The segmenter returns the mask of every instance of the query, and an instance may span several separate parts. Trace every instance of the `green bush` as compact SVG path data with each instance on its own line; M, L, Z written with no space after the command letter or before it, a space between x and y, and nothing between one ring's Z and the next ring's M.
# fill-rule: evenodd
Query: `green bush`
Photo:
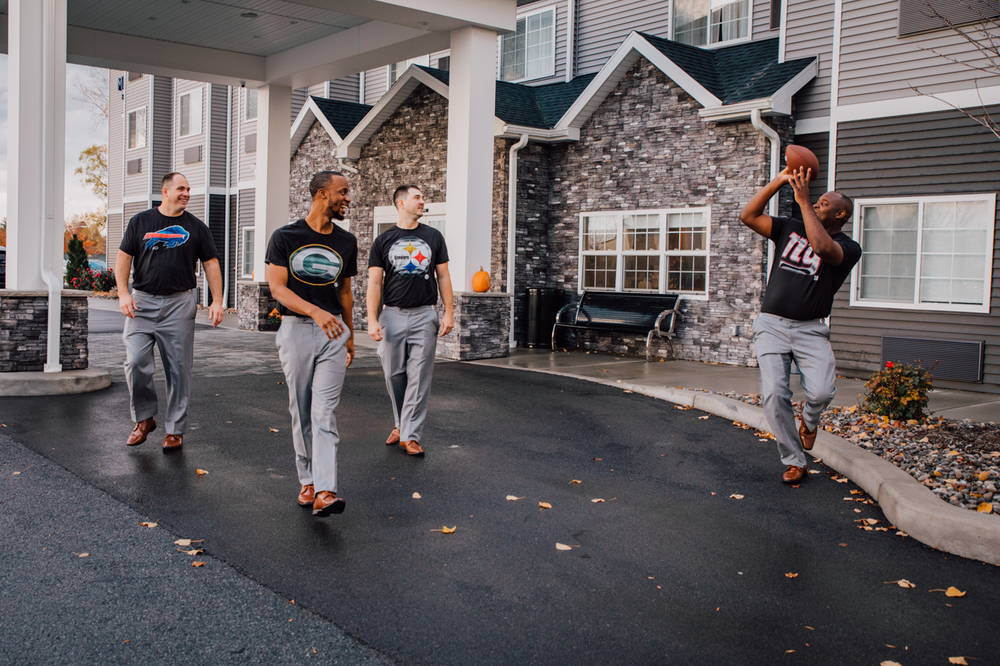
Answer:
M68 241L67 254L67 261L65 279L66 286L76 288L73 281L83 276L90 270L87 252L85 250L83 241L78 239L77 234L73 234L72 238Z
M899 365L887 361L885 368L875 373L865 385L868 392L863 404L863 408L878 415L897 420L923 419L926 415L925 410L928 403L928 393L932 386L932 375L918 363Z

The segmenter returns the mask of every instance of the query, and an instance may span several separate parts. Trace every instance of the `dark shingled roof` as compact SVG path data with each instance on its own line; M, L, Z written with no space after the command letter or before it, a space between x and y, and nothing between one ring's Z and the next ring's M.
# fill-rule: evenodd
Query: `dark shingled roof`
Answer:
M779 39L753 41L733 46L714 49L703 49L639 32L643 38L677 65L726 105L768 97L776 92L804 69L814 58L800 59L778 63Z
M311 98L342 139L355 128L372 107L368 105L348 102L313 96Z
M497 81L496 86L495 115L508 124L545 129L551 129L579 96L596 74L577 77L569 83L562 82L539 86L535 86ZM419 67L445 84L449 84L449 72L421 66Z

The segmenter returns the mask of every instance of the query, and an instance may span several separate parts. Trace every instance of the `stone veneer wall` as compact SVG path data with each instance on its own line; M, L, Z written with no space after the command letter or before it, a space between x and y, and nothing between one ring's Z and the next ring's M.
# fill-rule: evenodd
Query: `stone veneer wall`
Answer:
M314 174L324 170L338 171L344 174L350 183L352 200L356 192L357 182L355 176L341 167L335 155L336 145L319 121L315 121L293 156L290 165L289 223L305 218L311 207L311 196L309 192L309 184ZM347 219L351 222L351 233L356 232L352 212L349 208Z
M709 292L707 300L685 299L674 350L676 358L755 366L750 326L760 309L766 259L764 241L738 221L741 208L769 179L769 144L748 122L722 123L703 122L698 116L699 104L654 66L641 57L581 129L580 141L551 146L549 161L548 255L550 259L549 286L565 289L568 300L577 298L580 212L633 210L711 206L709 250ZM622 353L643 353L646 341L633 336L584 334L586 346ZM793 134L792 119L768 119L787 143ZM653 353L661 357L670 354L666 341L654 343ZM739 326L739 336L730 335L730 324Z
M280 325L268 322L268 315L279 304L271 295L269 286L266 282L244 281L237 281L237 305L239 316L239 327L244 330L265 331L276 331Z
M438 339L437 356L458 360L474 360L509 356L510 298L508 294L493 293L454 292L454 320L455 328L452 333ZM438 308L439 314L443 312L443 308L439 303Z
M0 290L0 372L22 372L43 371L47 359L48 325L48 291L26 291ZM74 290L62 290L61 301L60 361L63 370L79 370L88 368L88 297L90 292Z

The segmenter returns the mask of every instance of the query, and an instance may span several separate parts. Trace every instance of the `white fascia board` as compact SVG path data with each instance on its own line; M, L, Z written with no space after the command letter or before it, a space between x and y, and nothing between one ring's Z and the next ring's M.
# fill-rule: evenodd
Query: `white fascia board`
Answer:
M310 96L303 105L291 129L290 151L289 158L293 157L295 153L308 134L314 121L318 120L337 147L342 143L342 139L335 129Z
M555 126L556 129L579 128L614 88L628 70L640 57L644 57L684 90L706 109L722 106L721 101L700 84L692 77L633 30L624 41L593 80Z
M514 31L517 6L516 0L432 0L340 0L334 4L330 0L285 0L285 2L328 10L335 4L335 11L377 21L390 22L406 26L423 28L428 30L449 32L470 25L502 32Z
M810 64L805 67L782 87L771 96L774 101L773 110L780 114L791 115L792 109L792 98L797 93L811 81L818 76L819 70L819 64L818 59L814 59Z
M1000 85L975 89L969 89L935 94L935 97L915 95L892 99L856 104L840 104L835 111L835 121L844 122L928 113L952 110L956 107L963 109L977 109L985 105L1000 104Z
M497 132L496 136L502 138L519 139L522 135L527 134L531 140L538 142L546 142L553 143L557 142L578 141L580 133L578 128L552 129L543 129L516 125L502 124L501 130Z
M257 87L265 81L265 58L257 56L114 33L69 25L67 32L67 61L76 64L129 71L139 71L148 74L234 86L239 86L242 81ZM0 17L0 31L7 33L7 16Z
M811 134L826 133L830 131L830 116L797 120L795 131L796 135L803 134Z
M266 82L298 88L307 87L323 81L335 80L352 74L449 48L450 33L439 33L377 21L372 21L266 57Z
M336 158L359 159L362 148L377 130L398 108L420 84L424 84L448 100L449 94L448 86L418 67L411 65L361 121L343 140L337 148Z

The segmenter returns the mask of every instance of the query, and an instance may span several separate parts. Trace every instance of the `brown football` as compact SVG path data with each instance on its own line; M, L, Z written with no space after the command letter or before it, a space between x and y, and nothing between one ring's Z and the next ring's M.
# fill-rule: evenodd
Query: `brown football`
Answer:
M807 169L811 169L810 180L817 180L819 173L819 163L815 154L810 150L804 147L797 145L788 145L785 152L786 166L793 172L802 168Z

